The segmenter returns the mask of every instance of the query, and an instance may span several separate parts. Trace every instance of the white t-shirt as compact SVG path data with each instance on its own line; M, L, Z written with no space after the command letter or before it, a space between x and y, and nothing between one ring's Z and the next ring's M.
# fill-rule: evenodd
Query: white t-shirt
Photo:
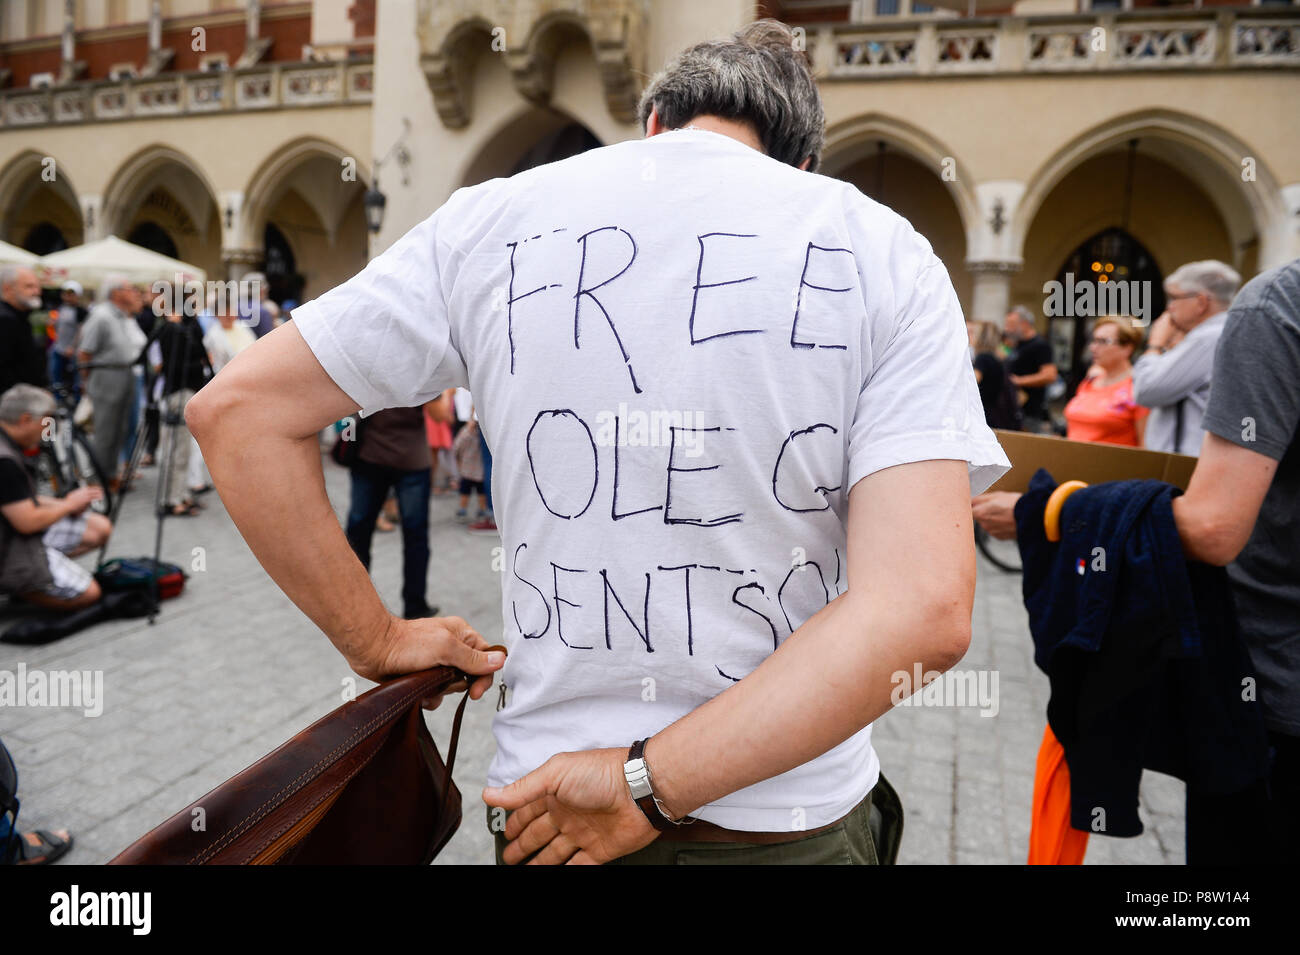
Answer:
M450 386L469 386L492 457L495 515L502 537L507 703L494 720L498 750L488 784L505 785L562 751L624 746L655 733L744 677L810 616L846 589L845 546L848 490L882 467L930 459L968 460L972 494L989 486L1009 465L985 421L968 355L963 314L945 267L904 219L840 181L796 170L718 133L685 130L618 144L460 191L350 281L294 311L295 324L327 372L366 412L423 403ZM874 786L880 769L867 728L814 761L721 799L697 813L714 824L749 831L789 831L795 818L811 829L843 817Z

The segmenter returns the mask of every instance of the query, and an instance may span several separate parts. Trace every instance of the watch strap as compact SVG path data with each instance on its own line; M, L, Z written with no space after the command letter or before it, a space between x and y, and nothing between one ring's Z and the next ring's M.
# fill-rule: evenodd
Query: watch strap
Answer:
M653 791L637 799L633 793L634 800L652 826L658 831L662 832L669 831L672 825L670 821L664 817L655 800ZM636 740L630 748L627 761L644 760L644 752L646 740Z

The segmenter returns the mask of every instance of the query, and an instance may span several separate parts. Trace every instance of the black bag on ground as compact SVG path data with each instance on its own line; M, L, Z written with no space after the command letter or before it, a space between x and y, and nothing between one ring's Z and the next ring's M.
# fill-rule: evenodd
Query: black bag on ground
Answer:
M142 589L108 592L95 604L71 613L22 620L9 628L0 637L1 642L24 645L41 645L68 636L100 621L144 616L153 611L153 601L147 587Z

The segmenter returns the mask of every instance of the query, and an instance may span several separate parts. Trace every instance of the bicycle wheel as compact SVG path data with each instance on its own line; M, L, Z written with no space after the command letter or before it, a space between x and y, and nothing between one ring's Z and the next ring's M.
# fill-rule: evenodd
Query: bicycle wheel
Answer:
M103 491L103 497L89 506L92 511L105 515L112 514L112 496L105 476L94 456L87 438L80 430L74 429L70 443L71 449L69 464L73 486L78 487L97 483Z
M53 447L43 441L34 462L34 469L36 481L36 492L38 496L53 497L62 497L69 489L69 481L63 473Z
M1022 566L1017 542L1013 540L1004 541L991 537L983 528L976 524L974 529L976 546L986 559L995 566L1008 573L1022 573Z

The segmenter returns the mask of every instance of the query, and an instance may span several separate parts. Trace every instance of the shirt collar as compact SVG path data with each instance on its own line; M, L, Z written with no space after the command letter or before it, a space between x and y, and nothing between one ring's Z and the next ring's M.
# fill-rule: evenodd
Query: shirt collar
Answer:
M1187 338L1196 335L1204 330L1211 330L1222 327L1226 321L1228 313L1225 309L1224 311L1219 312L1207 319L1191 331L1187 333Z

